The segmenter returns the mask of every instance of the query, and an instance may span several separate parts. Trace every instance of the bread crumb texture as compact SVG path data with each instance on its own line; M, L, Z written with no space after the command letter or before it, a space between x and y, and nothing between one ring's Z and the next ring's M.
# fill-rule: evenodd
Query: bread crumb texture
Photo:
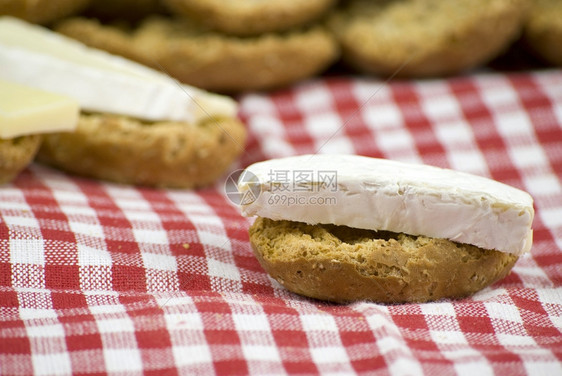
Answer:
M38 154L38 160L69 172L95 178L129 184L166 187L189 188L205 186L215 181L233 162L243 152L246 136L245 126L238 120L233 118L208 118L197 123L163 122L146 122L121 116L105 114L82 114L76 130L72 132L64 132L46 135Z
M394 73L405 77L433 76L453 74L484 64L504 51L519 37L525 18L528 0L493 0L476 4L472 0L453 1L431 0L354 0L345 2L330 16L329 25L342 47L343 60L360 71L390 75Z
M531 10L525 26L525 40L528 46L540 57L552 64L562 66L562 1L556 0L534 0L532 4Z
M221 0L163 0L163 3L180 16L184 16L195 20L216 30L235 35L254 35L267 32L284 31L291 28L300 27L317 20L337 2L333 0L309 0L305 1L295 0L274 0L262 1L232 0L227 1Z
M0 139L0 184L4 184L11 181L32 161L36 154L41 142L41 135L30 135L28 136L22 136L11 139Z
M363 300L385 303L424 302L448 298L459 298L468 296L505 277L519 258L514 255L440 239L389 232L356 229L344 226L326 225L311 225L289 221L276 221L265 218L258 218L250 228L250 240L255 254L260 263L269 274L288 290L307 297L336 302L345 302Z
M162 70L182 82L208 90L223 92L237 92L246 90L269 89L284 86L321 72L339 57L339 50L336 42L332 35L321 25L313 25L304 29L293 30L283 33L269 33L254 37L236 37L214 32L185 19L174 19L154 16L146 19L134 28L121 27L102 24L95 20L83 18L69 18L58 24L56 30L89 46L120 55L158 70Z

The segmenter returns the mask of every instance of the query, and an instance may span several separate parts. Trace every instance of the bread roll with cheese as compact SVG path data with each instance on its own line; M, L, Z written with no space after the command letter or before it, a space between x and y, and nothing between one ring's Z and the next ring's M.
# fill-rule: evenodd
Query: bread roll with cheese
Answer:
M0 80L0 184L4 184L13 180L34 158L40 146L43 134L72 131L76 128L79 112L78 102L69 97L36 89L8 81Z
M42 27L10 17L0 17L0 78L73 98L81 110L77 125L73 132L56 132L45 136L36 160L72 173L121 183L165 187L193 188L209 185L223 173L243 151L246 137L245 127L237 117L237 103L232 98L208 92L189 85L183 85L163 73L106 52L92 48Z
M364 300L388 303L433 301L441 299L466 297L505 277L520 256L530 250L532 243L533 200L529 194L513 187L482 177L440 168L351 155L305 155L261 162L248 167L237 184L242 197L242 215L258 217L249 230L252 247L260 263L270 275L289 290L308 297L337 302Z

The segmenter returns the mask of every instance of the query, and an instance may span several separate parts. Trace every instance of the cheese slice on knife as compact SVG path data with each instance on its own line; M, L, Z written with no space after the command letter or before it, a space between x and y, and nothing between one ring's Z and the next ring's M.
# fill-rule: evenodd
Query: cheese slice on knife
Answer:
M249 166L241 176L238 183L238 190L242 196L251 198L243 201L241 207L243 215L264 217L276 220L286 220L317 224L334 224L363 229L392 231L445 239L519 255L529 250L532 243L533 199L528 193L502 183L482 177L447 169L351 155L304 155L260 162Z
M188 85L181 84L164 74L142 65L97 49L88 47L81 43L37 25L33 25L12 17L0 17L0 78L45 90L73 97L79 102L82 109L87 111L120 114L152 121L170 120L175 121L193 121L212 116L235 117L237 110L236 102L228 97L207 92Z
M69 97L31 88L17 84L0 80L0 139L7 139L27 135L75 130L79 114L79 107L77 101Z

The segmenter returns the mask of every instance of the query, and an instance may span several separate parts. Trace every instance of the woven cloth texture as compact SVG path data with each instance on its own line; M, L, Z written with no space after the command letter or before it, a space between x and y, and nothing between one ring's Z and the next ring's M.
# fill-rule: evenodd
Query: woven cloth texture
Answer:
M211 374L274 375L298 374L441 375L562 375L562 70L549 70L505 74L485 72L449 79L389 82L365 77L325 77L272 93L240 95L240 118L246 123L250 137L243 155L233 170L264 159L307 153L350 153L446 167L486 176L528 191L535 199L534 244L530 253L520 258L509 276L467 299L420 304L384 305L366 302L339 305L310 300L288 292L265 273L252 254L247 234L252 218L244 218L224 194L223 178L213 187L195 191L154 189L113 184L74 176L34 163L13 182L0 188L0 375L140 374L201 375Z

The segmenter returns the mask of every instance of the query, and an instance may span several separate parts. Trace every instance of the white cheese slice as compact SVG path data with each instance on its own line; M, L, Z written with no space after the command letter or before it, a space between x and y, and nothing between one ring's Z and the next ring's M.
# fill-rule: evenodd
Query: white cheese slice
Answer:
M79 105L74 99L64 96L47 92L0 80L0 139L8 139L24 135L68 131L74 130L77 124L79 113Z
M81 43L37 25L33 25L15 18L5 16L0 18L0 78L45 90L74 97L85 111L113 113L154 121L165 120L189 122L212 116L221 116L234 117L237 112L237 103L231 98L215 94L187 85L179 83L165 74L131 61L87 46Z
M519 255L530 250L532 242L533 200L528 193L493 180L465 173L425 165L407 164L395 161L348 155L304 155L260 162L249 166L238 182L238 189L244 199L241 208L243 215L304 222L310 224L329 223L363 229L382 230L440 238Z

